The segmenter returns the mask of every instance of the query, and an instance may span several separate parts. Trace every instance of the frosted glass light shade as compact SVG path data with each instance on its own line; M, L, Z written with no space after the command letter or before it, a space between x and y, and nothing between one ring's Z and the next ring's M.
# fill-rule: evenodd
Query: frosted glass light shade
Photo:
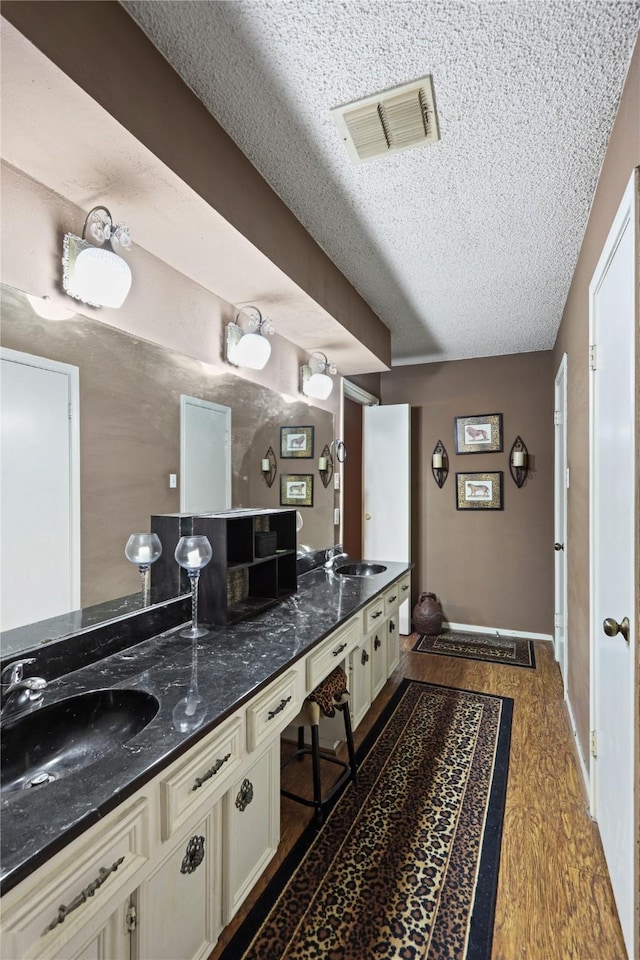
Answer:
M132 275L128 264L114 252L103 247L86 246L76 257L73 272L73 284L77 297L83 301L102 306L117 308L122 305L131 287Z
M310 377L304 379L303 384L303 392L308 396L318 399L327 399L331 393L333 386L333 381L329 375L322 373L313 373Z
M245 333L240 340L237 347L237 359L238 365L252 369L260 370L264 368L270 356L271 350L271 344L265 337L260 334L254 333Z

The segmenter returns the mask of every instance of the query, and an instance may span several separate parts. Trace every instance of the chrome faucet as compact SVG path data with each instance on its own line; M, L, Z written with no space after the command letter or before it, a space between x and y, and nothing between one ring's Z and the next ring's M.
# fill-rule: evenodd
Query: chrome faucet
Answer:
M328 570L334 570L339 560L348 559L348 554L343 551L343 544L337 544L326 550L325 557L326 561L323 567Z
M5 719L9 717L16 717L42 702L44 690L47 686L47 681L39 677L23 677L24 665L35 663L35 658L26 658L28 659L17 660L7 665L0 675L0 719Z

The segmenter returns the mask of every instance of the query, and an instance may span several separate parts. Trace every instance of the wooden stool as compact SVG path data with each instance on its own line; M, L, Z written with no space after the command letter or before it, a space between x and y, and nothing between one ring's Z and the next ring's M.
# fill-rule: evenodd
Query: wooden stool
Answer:
M346 674L342 668L338 667L312 691L306 699L300 712L292 722L298 729L298 748L282 765L282 769L293 760L307 754L312 756L313 800L307 799L282 788L281 794L295 801L315 808L316 821L320 824L324 818L324 807L344 784L351 779L355 780L357 771L350 714ZM330 717L334 716L337 709L341 712L344 719L346 739L349 757L349 764L319 751L319 726L321 714ZM320 760L336 764L345 770L323 798L321 789ZM311 747L306 747L304 740L304 726L311 726Z

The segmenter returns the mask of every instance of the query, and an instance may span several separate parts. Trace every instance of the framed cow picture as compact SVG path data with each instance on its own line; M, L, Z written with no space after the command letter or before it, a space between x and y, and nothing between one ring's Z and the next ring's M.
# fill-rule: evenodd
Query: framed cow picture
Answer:
M454 418L455 425L454 432L456 454L470 454L488 452L501 452L503 448L502 427L502 413L464 416Z
M503 510L503 471L490 472L456 473L456 510Z
M313 507L313 475L291 474L282 474L280 478L280 506L300 506Z
M313 458L314 438L314 426L288 426L280 428L281 450L280 455L281 459L294 458Z

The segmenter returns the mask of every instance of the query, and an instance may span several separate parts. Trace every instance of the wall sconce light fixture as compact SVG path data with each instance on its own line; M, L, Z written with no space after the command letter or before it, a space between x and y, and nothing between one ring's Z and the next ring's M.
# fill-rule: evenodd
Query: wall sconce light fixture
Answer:
M331 481L334 471L334 463L330 448L326 443L318 460L318 469L320 477L324 487L327 488Z
M265 457L261 459L261 471L264 479L269 489L274 483L277 471L277 463L274 451L270 445L265 456Z
M308 363L301 367L301 388L303 393L310 397L323 400L328 398L333 388L333 380L330 378L338 372L335 363L329 361L324 353L317 351L310 354Z
M447 478L449 470L449 463L447 451L441 440L438 440L432 454L432 474L439 488L442 488Z
M511 475L518 488L522 487L527 478L529 470L529 457L527 448L520 436L518 434L511 448L509 456L509 464Z
M63 243L63 288L69 296L95 307L105 306L115 308L121 307L130 290L132 279L130 267L116 251L121 248L128 251L131 247L131 240L128 228L123 224L115 224L108 209L98 205L90 211L85 220L81 238L69 233L65 235ZM92 241L86 240L87 228Z
M235 323L231 323L227 326L226 337L226 360L233 365L259 370L264 368L271 354L271 344L266 337L273 335L275 331L273 326L269 320L263 316L259 309L254 306L248 305L238 310Z

